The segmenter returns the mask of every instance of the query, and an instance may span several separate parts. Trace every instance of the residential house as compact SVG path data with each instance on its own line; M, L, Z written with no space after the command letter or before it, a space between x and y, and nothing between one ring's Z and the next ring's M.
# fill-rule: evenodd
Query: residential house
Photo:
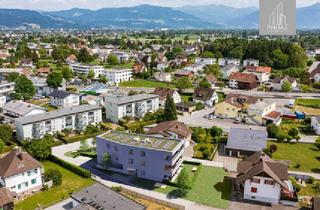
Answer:
M282 78L279 77L275 78L272 80L272 85L271 83L272 90L276 91L280 91L282 90L282 86L286 81L290 83L292 89L296 89L298 87L298 83L297 83L296 79L288 76L286 76Z
M235 72L239 72L239 68L235 65L233 64L229 64L224 66L221 68L222 75L222 79L228 79L231 74Z
M196 110L196 103L192 102L180 102L182 103L177 103L176 106L177 111L181 113L191 113Z
M20 65L23 67L28 67L32 69L34 66L33 67L33 63L32 59L28 58L23 58L22 60L21 58Z
M38 106L28 103L22 101L18 101L12 100L4 105L3 108L3 115L5 119L8 123L14 123L15 119L18 118L26 116L30 116L39 114L47 112L46 111L46 109L42 107Z
M0 94L9 94L13 92L15 88L15 84L16 83L12 82L1 81L0 84Z
M161 182L167 180L171 180L178 172L183 160L184 146L184 141L138 134L119 132L112 131L96 137L97 153L97 167L103 168L107 168L112 171L121 173L140 178ZM104 162L104 158L107 153L110 157L111 161L107 166Z
M133 73L142 73L147 71L147 69L144 63L140 62L138 62L134 64L132 68L133 69Z
M218 61L218 65L223 67L224 66L232 64L236 66L240 66L240 59L230 58L219 58Z
M47 75L51 73L51 69L48 67L43 67L36 70L36 75L43 76L41 77L46 77Z
M65 205L72 207L72 210L84 210L105 209L122 210L126 209L131 210L146 210L146 207L123 195L99 183L96 183L82 190L71 195L71 202Z
M23 151L19 148L15 148L10 152L0 159L0 184L7 189L12 192L17 193L18 197L22 197L33 192L38 191L42 188L42 178L43 166L29 154Z
M117 58L119 63L128 62L130 58L130 57L129 53L121 51L113 51L112 54L114 54Z
M313 70L310 74L310 80L315 83L320 82L320 65L319 67Z
M173 89L161 87L157 87L154 91L153 94L158 95L159 97L159 105L161 106L165 106L165 102L166 102L167 95L170 95L172 97L175 104L178 103L182 102L181 97L178 92L178 91Z
M193 102L197 103L201 103L205 105L206 106L211 107L218 103L218 96L214 89L208 88L203 88L199 87L194 90L193 98Z
M70 66L70 70L71 68L73 72L77 74L84 75L88 75L91 69L94 73L94 78L97 79L98 79L100 74L102 74L105 70L103 66L95 65L86 64L78 63L71 63Z
M187 46L185 46L185 50L184 51L186 55L188 55L197 54L198 50L198 47L197 46L189 45Z
M245 66L244 69L246 71L252 71L257 72L268 73L266 74L271 75L272 69L271 67L263 66Z
M73 54L69 55L66 59L66 63L69 64L76 63L77 61L77 57Z
M163 63L158 63L156 69L160 71L164 71L165 69L169 67L169 63L165 62L161 62Z
M250 128L249 129L245 128L237 128L231 127L230 132L228 138L227 144L225 147L225 153L229 155L230 156L237 156L237 157L250 155L256 152L258 152L262 151L266 148L268 135L266 131L264 130L254 130Z
M266 102L262 100L254 104L249 105L248 109L244 112L240 114L243 121L249 124L252 124L265 125L269 123L273 123L280 126L282 113L277 111L276 110L276 103L274 102Z
M295 205L297 201L297 195L293 186L289 179L288 170L288 164L283 161L277 161L273 160L265 154L261 152L258 152L246 158L238 163L237 170L238 174L236 178L236 184L237 190L243 195L243 199L256 201L266 203L276 204L283 203L289 205Z
M231 94L226 97L224 101L219 103L215 105L215 115L220 118L229 119L239 119L239 112L243 110L244 111L246 111L249 105L257 103L259 100L258 98L251 96L235 94Z
M158 95L150 94L136 94L138 95L128 96L122 96L118 95L114 96L113 95L105 97L106 117L106 119L112 122L118 123L118 121L124 117L139 118L143 118L146 113L150 112L154 112L158 110L159 108L159 97Z
M218 85L219 81L214 74L208 74L205 76L207 80L211 85L211 88L214 88Z
M117 85L122 82L130 81L132 78L132 69L104 69L106 70L102 71L102 75L106 76L107 80Z
M46 78L40 77L31 77L30 79L32 82L34 86L36 91L35 98L40 98L49 96L55 89L48 86L47 81L46 83ZM65 91L66 89L66 82L63 78L63 81L60 88L59 86L57 89L58 90Z
M259 60L254 59L250 58L246 59L244 59L243 62L243 66L259 66Z
M188 147L190 145L191 139L191 135L192 133L190 129L184 123L174 120L172 121L168 121L162 122L158 124L154 127L150 129L147 133L149 135L154 135L160 137L164 137L172 139L177 139L184 140L185 143L185 147Z
M102 107L95 105L90 105L86 104L62 109L35 115L22 117L16 119L15 124L16 128L17 136L20 141L27 139L36 139L43 138L44 135L49 134L55 134L56 132L60 132L65 129L78 130L82 131L89 125L98 125L102 120Z
M194 73L191 71L181 70L177 70L174 74L174 76L179 78L184 77L190 78L190 79L194 77Z
M170 73L160 72L156 72L154 73L154 77L157 81L166 82L171 82L172 80L171 75Z
M215 58L207 58L197 57L195 60L195 64L201 64L199 63L206 65L211 65L215 64L216 60Z
M9 191L7 188L3 187L1 188L0 189L0 209L5 210L13 210L14 208L14 193Z
M199 75L203 73L203 69L205 65L206 64L200 63L196 63L191 65L190 65L184 68L185 71L189 71L193 72L194 75Z
M245 90L251 90L257 87L257 78L256 76L252 74L248 74L240 72L234 72L230 74L229 79L229 87L231 88Z
M177 66L184 65L188 63L188 59L186 55L177 55L173 62L174 62L175 66Z
M248 74L254 75L257 79L257 82L259 82L259 84L264 84L269 82L270 74L265 72L250 70L247 70L243 71L243 73Z
M76 106L80 104L80 98L79 94L74 93L65 91L58 90L54 90L49 96L50 100L50 103L52 106L65 108L70 107Z
M311 118L311 126L314 131L317 135L320 135L320 116L314 116L312 117Z

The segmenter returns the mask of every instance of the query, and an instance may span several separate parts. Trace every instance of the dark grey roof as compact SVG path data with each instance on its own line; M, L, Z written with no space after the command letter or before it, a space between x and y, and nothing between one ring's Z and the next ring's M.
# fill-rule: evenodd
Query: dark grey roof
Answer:
M76 94L74 93L69 92L65 91L59 90L55 90L50 94L48 95L56 98L65 98L72 94Z
M125 210L144 210L147 208L142 205L116 192L107 187L106 187L101 184L97 183L83 190L72 195L71 197L78 202L81 203L84 208L79 208L75 207L74 209L89 209L84 206L89 206L94 208L92 209L102 209Z
M66 116L74 114L81 113L94 110L101 109L103 109L98 105L92 105L84 104L86 105L81 105L67 108L41 114L33 115L29 116L21 117L15 120L17 124L18 123L23 124L28 124L36 122L38 122L50 119L54 119L59 117Z
M105 98L105 102L108 103L112 103L120 105L123 104L131 103L139 101L147 100L148 99L159 98L159 96L154 94L136 94L138 95L128 96L106 96Z
M227 143L226 148L232 149L236 149L246 151L262 151L265 147L266 149L267 136L267 132L264 130L257 130L238 128L231 128Z

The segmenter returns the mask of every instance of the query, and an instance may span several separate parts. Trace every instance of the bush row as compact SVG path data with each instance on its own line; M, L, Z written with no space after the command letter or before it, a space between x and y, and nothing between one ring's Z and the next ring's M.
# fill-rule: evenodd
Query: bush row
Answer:
M59 165L64 168L69 170L78 175L84 178L91 178L91 172L85 169L80 167L67 162L59 158L52 155L51 154L50 159L51 161Z
M71 137L62 137L61 139L65 144L72 143L83 140L87 140L85 139L96 137L96 136L101 134L107 131L100 131L100 132L92 134L83 135L79 135Z

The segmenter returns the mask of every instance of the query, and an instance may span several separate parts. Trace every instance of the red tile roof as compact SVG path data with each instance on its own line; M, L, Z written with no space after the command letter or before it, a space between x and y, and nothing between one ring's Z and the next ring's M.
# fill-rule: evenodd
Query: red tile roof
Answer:
M271 74L272 70L272 69L271 67L259 66L246 66L245 69L246 70L254 71L259 72L263 72Z
M3 187L4 188L0 188L0 207L1 207L14 201L14 197L13 196L7 188Z
M255 75L242 73L240 72L233 72L229 77L230 80L237 80L235 81L250 83L257 82L257 79Z
M273 111L264 116L270 119L276 119L280 117L281 117L282 113L277 111Z
M164 136L165 137L169 137L170 135L169 131L170 132L173 132L179 135L179 137L186 138L187 138L191 135L191 131L190 130L184 123L173 120L175 121L167 121L159 123L156 127L150 129L148 133L149 134L160 134Z

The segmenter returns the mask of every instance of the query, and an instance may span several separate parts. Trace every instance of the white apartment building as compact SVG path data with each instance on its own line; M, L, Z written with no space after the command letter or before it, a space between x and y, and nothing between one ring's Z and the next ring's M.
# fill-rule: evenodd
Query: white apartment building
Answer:
M108 120L117 123L118 121L124 117L141 118L147 113L149 112L153 112L159 109L159 99L158 95L150 94L137 94L139 95L127 96L105 96L106 118Z
M129 81L132 79L132 69L106 69L101 72L102 74L103 75L107 77L108 81L112 82L118 85L118 84L122 82Z
M53 106L65 108L69 107L78 106L80 103L80 97L78 94L65 91L55 90L49 95L50 99L50 104Z
M243 66L259 66L259 60L255 59L248 58L248 59L243 60Z
M99 75L105 70L103 66L96 65L92 65L77 63L73 63L75 64L70 64L70 69L71 67L72 71L78 74L81 74L88 75L90 70L94 70L93 71L95 75L95 79L99 78Z
M112 54L114 54L117 58L119 63L128 62L130 58L130 57L129 53L120 51L113 51Z
M0 94L6 94L14 91L15 85L15 83L13 82L1 82L0 85Z
M97 105L81 105L54 111L36 115L23 117L16 119L15 123L16 127L17 136L20 141L27 139L35 139L42 138L46 134L53 134L61 131L65 129L79 130L83 130L89 125L96 125L102 121L102 108Z
M219 66L225 66L231 64L233 64L237 66L240 66L240 59L232 58L219 58L218 61Z
M42 176L41 176L43 169L42 165L38 161L33 158L26 152L22 152L20 148L15 148L10 152L6 155L0 159L0 185L8 189L9 191L17 193L18 197L23 196L42 189Z
M201 63L202 64L208 65L212 65L216 63L216 59L214 58L204 58L198 57L195 59L195 63L197 64Z
M32 77L30 78L36 90L36 97L46 97L54 91L54 88L49 87L46 81L46 78L38 77ZM62 87L58 87L58 90L66 90L66 82L63 78Z
M154 75L154 77L157 81L170 82L172 81L171 75L170 73L160 72L155 72Z

